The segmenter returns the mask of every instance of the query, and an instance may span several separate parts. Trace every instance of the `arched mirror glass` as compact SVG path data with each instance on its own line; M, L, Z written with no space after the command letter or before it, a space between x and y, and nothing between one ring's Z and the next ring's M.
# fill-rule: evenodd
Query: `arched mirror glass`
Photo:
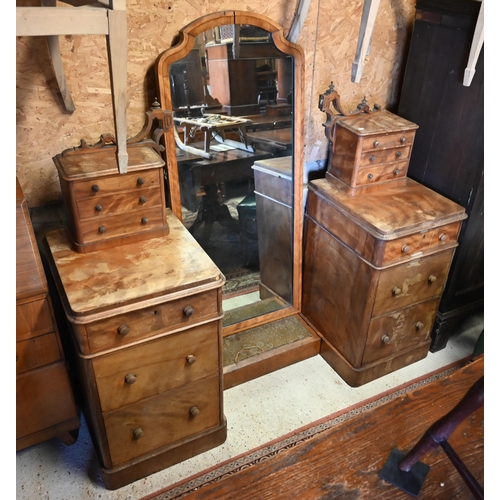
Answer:
M297 177L297 136L296 90L300 75L296 68L302 64L300 50L283 39L281 29L257 16L243 14L240 23L238 13L225 12L202 19L181 30L179 42L159 56L156 67L162 108L172 110L174 125L167 135L167 181L172 209L227 278L223 290L224 329L231 333L298 311L300 276L300 226L296 225L294 213L300 213L301 185Z

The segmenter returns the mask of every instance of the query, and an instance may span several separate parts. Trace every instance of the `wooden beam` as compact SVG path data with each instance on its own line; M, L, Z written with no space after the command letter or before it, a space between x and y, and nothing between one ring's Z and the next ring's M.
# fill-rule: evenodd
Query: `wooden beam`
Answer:
M471 46L468 62L467 66L465 70L464 75L463 85L468 87L471 83L475 72L475 68L484 40L484 1L482 1Z
M311 1L312 0L300 0L289 32L287 38L287 40L293 43L296 43L305 20Z

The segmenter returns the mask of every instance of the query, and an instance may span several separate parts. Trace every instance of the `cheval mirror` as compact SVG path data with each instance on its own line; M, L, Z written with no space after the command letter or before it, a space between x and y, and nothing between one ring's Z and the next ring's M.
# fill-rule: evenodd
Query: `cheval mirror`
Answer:
M165 134L167 193L171 210L183 223L227 278L223 290L223 341L225 388L230 387L319 353L319 340L299 315L301 303L303 172L303 54L301 49L284 38L281 27L263 16L239 11L226 11L202 17L183 28L173 46L159 55L155 67L161 108L172 112L174 124Z

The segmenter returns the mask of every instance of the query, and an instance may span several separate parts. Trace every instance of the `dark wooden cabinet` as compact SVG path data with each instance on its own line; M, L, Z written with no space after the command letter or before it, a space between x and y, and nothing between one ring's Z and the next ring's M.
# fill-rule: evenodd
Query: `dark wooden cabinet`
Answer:
M408 176L465 207L468 219L464 221L459 238L459 246L454 258L433 329L431 351L435 352L445 347L449 338L466 318L483 309L484 281L484 187L483 183L484 161L484 49L480 54L476 66L476 71L470 86L464 86L463 81L481 2L470 0L417 0L416 13L398 111L399 115L419 125L408 170Z

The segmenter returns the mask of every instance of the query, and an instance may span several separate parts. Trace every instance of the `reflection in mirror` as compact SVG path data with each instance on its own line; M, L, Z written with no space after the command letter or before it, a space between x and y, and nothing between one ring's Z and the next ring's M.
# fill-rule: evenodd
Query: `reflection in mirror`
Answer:
M169 76L175 127L174 131L183 223L224 274L226 281L223 291L224 327L289 306L292 302L293 270L293 57L279 51L268 32L259 27L247 25L224 25L212 28L197 36L193 47L188 55L170 65Z

